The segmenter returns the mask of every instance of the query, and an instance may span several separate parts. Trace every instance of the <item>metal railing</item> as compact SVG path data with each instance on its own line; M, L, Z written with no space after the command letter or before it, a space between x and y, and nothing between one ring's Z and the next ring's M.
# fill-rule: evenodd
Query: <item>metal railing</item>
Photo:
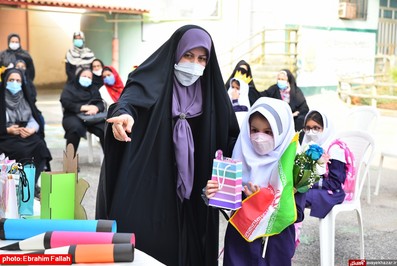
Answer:
M389 81L385 81L386 79L384 74L380 74L376 75L370 76L365 76L346 78L339 80L337 89L339 97L343 100L350 104L352 103L352 99L355 98L369 99L373 107L378 107L378 102L386 100L397 101L397 86L396 82Z
M294 69L296 68L298 53L298 41L299 33L298 35L299 28L282 28L280 29L264 29L255 33L247 38L238 43L229 50L221 54L217 57L223 58L223 63L221 66L222 69L229 69L232 71L235 63L243 59L252 64L265 64L271 61L272 58L277 57L284 58L284 61L287 62L289 69Z

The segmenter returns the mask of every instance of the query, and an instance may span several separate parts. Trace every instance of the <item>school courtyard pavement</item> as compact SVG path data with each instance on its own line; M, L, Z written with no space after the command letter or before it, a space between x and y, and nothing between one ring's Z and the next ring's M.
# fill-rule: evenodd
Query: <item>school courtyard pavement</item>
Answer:
M380 189L378 197L373 195L377 178L380 148L394 145L397 149L397 110L392 111L380 110L381 114L374 135L376 146L376 150L370 173L371 203L367 203L366 185L364 187L362 198L362 208L364 228L365 250L365 259L370 260L395 260L393 265L397 265L397 158L385 158ZM61 124L62 112L59 100L61 89L53 89L51 90L39 90L37 105L44 115L46 123L45 131L46 135L46 141L53 157L51 165L53 171L62 171L62 163L65 146L64 132ZM335 246L335 265L348 265L348 259L357 259L359 255L359 240L356 213L340 213L336 219ZM93 138L94 158L93 164L88 162L88 145L86 140L82 140L78 149L80 173L78 178L83 178L89 182L90 186L83 200L83 204L86 210L89 219L94 219L96 194L100 168L102 151L98 142ZM300 240L293 262L293 266L310 265L320 265L319 232L319 220L310 216L306 210ZM345 118L350 107L338 99L336 92L327 92L320 95L311 96L307 97L308 104L311 109L321 108L327 112L338 129L342 129L348 122ZM221 214L220 239L220 250L223 246L223 235L226 223Z

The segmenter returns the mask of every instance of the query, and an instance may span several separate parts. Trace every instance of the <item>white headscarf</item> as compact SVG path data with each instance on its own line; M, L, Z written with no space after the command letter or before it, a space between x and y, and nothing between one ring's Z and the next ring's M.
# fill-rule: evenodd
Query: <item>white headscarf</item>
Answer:
M240 95L238 101L239 105L242 105L248 107L246 108L250 108L249 93L249 86L247 83L240 79L236 78L232 78L230 81L230 86L228 90L228 93L231 100L232 100L232 95L231 97L232 91L232 84L233 80L237 80L238 81L240 85L240 89L239 91Z
M242 80L241 80L237 78L232 78L230 81L230 86L228 90L228 94L231 101L232 101L232 90L233 90L232 86L232 82L236 80L238 81L240 85L240 89L239 91L240 95L238 100L238 104L244 106L246 106L249 111L250 106L249 95L249 85ZM235 112L240 128L245 118L248 113L247 111L238 111L240 112Z
M332 122L324 112L317 110L310 110L306 116L304 121L304 125L306 125L308 117L314 112L318 112L322 117L323 123L323 130L320 137L319 138L315 143L319 145L323 148L325 152L328 152L328 149L330 145L335 139L335 134L336 132ZM335 146L331 146L333 147L329 152L330 158L332 159L336 159L342 162L345 162L344 154L343 150ZM302 143L301 145L302 149L310 142L305 134L303 138Z
M333 125L331 121L328 118L325 113L318 110L310 110L305 117L304 123L304 127L305 126L307 122L307 118L314 112L318 112L322 117L323 123L323 130L320 137L319 138L316 142L316 144L320 145L323 149L327 149L335 134L335 130ZM302 146L301 144L302 148L310 142L305 134L302 141Z
M284 101L267 97L261 97L253 105L247 115L241 127L241 131L234 148L232 157L242 161L243 185L246 185L249 181L261 187L267 187L271 182L271 177L278 176L278 163L280 158L291 142L294 136L294 122L289 105ZM249 117L256 112L261 113L268 121L272 130L275 144L274 146L274 150L268 154L262 156L256 153L251 143L250 136L250 132Z

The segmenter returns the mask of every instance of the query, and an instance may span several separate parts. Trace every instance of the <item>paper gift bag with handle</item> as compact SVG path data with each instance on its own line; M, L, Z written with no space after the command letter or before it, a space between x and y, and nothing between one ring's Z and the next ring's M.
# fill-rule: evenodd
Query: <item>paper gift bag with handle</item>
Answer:
M19 214L22 216L33 216L34 212L34 204L35 182L35 178L36 168L32 162L28 162L23 165L23 174L20 178L19 183Z
M212 180L217 180L219 185L219 190L209 201L210 206L216 207L224 209L235 210L241 207L242 179L242 165L241 161L234 160L227 157L223 157L222 151L218 150L216 153L215 159L213 161L212 176Z

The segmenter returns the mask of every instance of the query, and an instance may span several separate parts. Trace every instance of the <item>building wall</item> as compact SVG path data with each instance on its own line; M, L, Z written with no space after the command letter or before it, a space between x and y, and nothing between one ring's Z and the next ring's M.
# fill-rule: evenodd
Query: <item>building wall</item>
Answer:
M241 59L249 60L249 58L231 57L230 49L256 32L265 28L281 28L292 25L301 27L299 52L300 52L298 79L298 85L306 87L335 87L340 75L373 74L373 59L375 52L379 5L378 0L368 0L368 16L366 20L342 20L337 17L339 0L330 0L319 2L315 0L284 0L274 1L252 0L222 0L215 16L200 17L193 13L191 17L186 18L178 17L173 14L161 14L163 6L157 1L151 9L151 15L143 20L127 20L117 23L117 31L119 42L119 71L124 82L134 65L138 65L152 53L179 27L185 24L196 24L206 29L212 36L224 79L228 76L235 64ZM26 12L19 10L0 9L2 20L0 27L0 48L6 48L6 37L10 31L21 31L22 46L30 52L35 62L37 73L36 84L63 82L66 78L63 61L66 52L72 45L72 33L81 28L86 34L86 45L92 49L97 57L103 60L105 64L112 64L112 42L115 27L114 23L103 16L94 16L87 14L74 14L55 12L32 11ZM247 50L251 43L245 42L240 49ZM174 1L164 0L160 2L171 3Z
M55 12L31 11L29 13L29 31L31 47L30 51L34 59L36 71L36 77L35 82L37 85L57 83L61 83L66 80L65 66L64 62L66 51L72 47L72 40L73 32L80 29L80 14L74 14Z
M7 38L10 33L16 33L20 35L21 39L21 45L24 50L29 50L30 46L28 42L28 33L27 26L28 12L23 11L19 10L8 10L10 9L4 10L0 9L0 16L1 20L0 27L0 51L4 50L8 48Z

